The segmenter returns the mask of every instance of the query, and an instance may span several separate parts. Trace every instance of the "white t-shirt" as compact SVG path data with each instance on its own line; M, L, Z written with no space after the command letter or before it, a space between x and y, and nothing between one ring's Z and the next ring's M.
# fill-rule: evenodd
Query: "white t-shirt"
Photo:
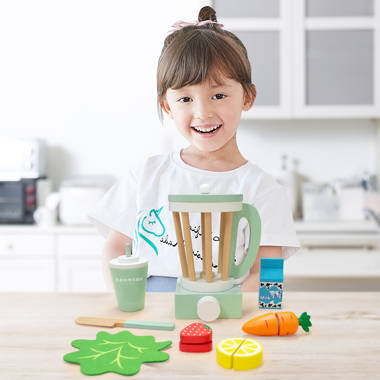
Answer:
M288 257L298 249L299 243L296 235L289 202L285 189L259 167L249 162L236 169L223 172L215 172L195 168L183 162L179 152L164 154L151 157L137 167L131 170L108 191L89 214L90 219L105 237L111 228L133 238L133 251L149 259L148 275L176 277L182 275L172 214L168 208L168 194L199 194L201 184L209 184L210 193L225 194L243 194L243 202L253 205L257 210L261 219L261 246L281 246L284 259ZM202 270L201 213L189 213L195 268L196 272ZM249 240L249 227L246 220L242 219L239 224L237 243L235 255L237 265L244 259ZM212 213L213 261L213 271L217 270L218 261L220 213Z

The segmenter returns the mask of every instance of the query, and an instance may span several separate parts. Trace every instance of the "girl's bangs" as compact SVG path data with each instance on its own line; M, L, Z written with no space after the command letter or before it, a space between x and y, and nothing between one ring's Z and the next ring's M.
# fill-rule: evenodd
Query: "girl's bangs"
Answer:
M181 56L171 62L176 62L178 63L171 68L168 80L167 87L168 88L178 89L187 85L192 85L204 82L205 80L209 80L216 84L221 85L223 82L223 77L229 77L237 80L237 73L235 73L233 69L234 65L224 54L217 53L216 49L206 45L207 46L199 46L195 49L189 49L186 51L182 52Z

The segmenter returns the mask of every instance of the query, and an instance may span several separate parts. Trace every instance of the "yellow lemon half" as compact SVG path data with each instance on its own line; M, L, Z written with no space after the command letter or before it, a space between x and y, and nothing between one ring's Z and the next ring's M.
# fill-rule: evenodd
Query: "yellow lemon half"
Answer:
M227 369L233 368L236 370L246 370L256 368L262 364L262 357L263 349L260 343L252 339L238 338L229 338L218 342L216 351L217 353L217 360L218 364Z

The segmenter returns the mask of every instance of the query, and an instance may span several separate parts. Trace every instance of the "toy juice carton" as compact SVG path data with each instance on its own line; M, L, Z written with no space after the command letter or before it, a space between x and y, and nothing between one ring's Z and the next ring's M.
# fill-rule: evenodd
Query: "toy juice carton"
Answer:
M284 260L281 258L261 258L260 278L259 295L259 309L281 309L282 305L283 287L283 264Z

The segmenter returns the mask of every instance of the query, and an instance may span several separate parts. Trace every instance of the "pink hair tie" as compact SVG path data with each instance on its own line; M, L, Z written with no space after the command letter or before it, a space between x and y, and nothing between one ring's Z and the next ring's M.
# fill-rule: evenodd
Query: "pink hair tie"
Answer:
M175 22L171 27L175 29L170 30L169 33L184 28L182 27L191 26L199 26L204 25L210 23L214 24L222 28L224 25L211 20L206 20L198 22L191 22L181 21L182 20Z

